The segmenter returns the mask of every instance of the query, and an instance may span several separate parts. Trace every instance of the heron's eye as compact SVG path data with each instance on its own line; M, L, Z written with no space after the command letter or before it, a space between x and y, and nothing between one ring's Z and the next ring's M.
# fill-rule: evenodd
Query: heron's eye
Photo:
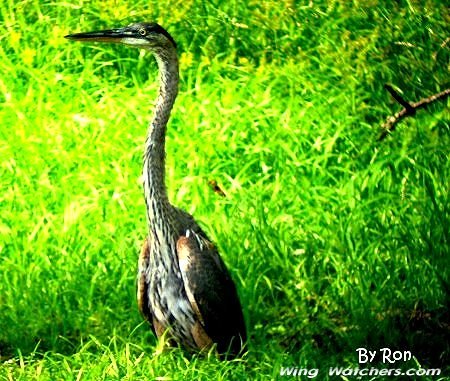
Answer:
M140 28L138 32L141 36L145 36L147 34L147 30L146 32L145 28L141 28L141 30Z

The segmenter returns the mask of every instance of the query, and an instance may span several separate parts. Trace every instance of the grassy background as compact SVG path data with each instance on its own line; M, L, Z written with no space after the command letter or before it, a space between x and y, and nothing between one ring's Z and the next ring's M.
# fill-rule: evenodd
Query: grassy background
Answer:
M0 312L0 379L135 380L208 380L277 379L282 366L318 367L324 380L329 366L358 366L356 351L358 347L410 350L416 358L390 367L419 368L448 367L450 354L449 193L450 178L448 101L437 104L400 124L394 134L381 143L376 141L382 121L400 108L382 87L387 82L400 89L408 100L415 101L449 87L449 9L440 1L400 1L387 7L382 1L265 2L135 1L48 2L5 0L0 7ZM147 231L140 177L145 128L157 89L156 66L151 55L124 47L70 43L62 38L66 33L119 26L138 20L159 21L178 41L181 60L181 89L167 134L167 184L172 202L194 214L220 249L238 285L250 336L247 354L240 360L222 363L212 356L191 356L178 349L163 352L136 309L135 278L138 250ZM223 198L210 187L212 180L227 194ZM379 358L372 365L382 368Z

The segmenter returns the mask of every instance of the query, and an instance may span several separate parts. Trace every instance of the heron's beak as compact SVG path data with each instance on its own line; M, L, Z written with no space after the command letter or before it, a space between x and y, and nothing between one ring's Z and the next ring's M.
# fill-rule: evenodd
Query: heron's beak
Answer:
M122 28L118 29L114 29L108 30L87 32L81 33L70 34L63 37L71 40L80 41L84 41L88 42L92 41L97 42L115 42L120 43L123 38L131 37L131 31L127 28Z

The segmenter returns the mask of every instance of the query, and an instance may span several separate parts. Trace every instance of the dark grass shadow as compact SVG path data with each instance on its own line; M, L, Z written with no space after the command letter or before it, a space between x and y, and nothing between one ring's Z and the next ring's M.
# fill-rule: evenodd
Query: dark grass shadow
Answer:
M356 361L356 348L363 348L378 351L382 348L388 348L394 351L410 351L422 367L448 369L450 368L450 310L449 306L433 310L422 308L419 303L412 309L391 309L372 314L372 319L366 319L355 324L345 324L344 319L330 318L331 323L321 324L325 322L311 320L310 325L304 332L297 332L293 335L282 337L280 344L287 353L301 352L305 344L309 342L321 358L333 358L338 360L346 358L352 358ZM372 365L386 366L391 364L382 364L381 356L377 356ZM415 363L408 362L412 367Z

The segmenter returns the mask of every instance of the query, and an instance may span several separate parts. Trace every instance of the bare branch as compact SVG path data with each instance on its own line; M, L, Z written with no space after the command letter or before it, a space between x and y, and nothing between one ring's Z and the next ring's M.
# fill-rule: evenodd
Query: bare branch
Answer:
M430 104L439 100L443 100L450 96L450 88L426 98L424 98L417 102L412 104L408 102L394 89L389 85L385 85L385 87L396 101L401 104L404 108L392 116L388 117L386 121L382 126L382 132L378 140L380 141L382 140L393 131L394 131L396 126L402 119L406 117L415 115L416 111L426 107Z

